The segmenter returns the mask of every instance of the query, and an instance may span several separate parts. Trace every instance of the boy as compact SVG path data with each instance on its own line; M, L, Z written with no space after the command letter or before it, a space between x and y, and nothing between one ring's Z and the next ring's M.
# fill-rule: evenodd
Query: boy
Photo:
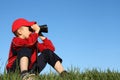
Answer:
M55 48L51 41L46 37L42 36L39 34L40 30L40 28L36 23L35 21L31 22L23 18L18 18L20 19L15 20L12 25L12 31L15 35L15 36L12 40L9 54L8 61L6 68L8 73L12 72L16 72L15 71L17 67L17 64L20 70L22 79L25 80L25 78L30 77L28 76L35 75L36 73L40 73L43 70L47 63L49 64L60 74L66 73L66 72L63 67L61 63L62 61L62 59L54 53L55 49ZM38 36L43 42L43 43L38 42ZM33 32L32 32L29 30L30 26L33 30ZM42 52L41 53L38 57L38 52Z

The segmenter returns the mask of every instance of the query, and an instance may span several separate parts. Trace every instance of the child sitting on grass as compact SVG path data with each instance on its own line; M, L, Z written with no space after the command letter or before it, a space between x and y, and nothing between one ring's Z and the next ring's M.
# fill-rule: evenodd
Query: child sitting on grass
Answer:
M63 67L61 63L62 63L62 59L57 55L54 53L55 49L54 45L52 43L48 38L43 36L44 35L39 34L41 29L40 28L37 23L33 21L29 21L23 18L18 18L20 19L15 20L12 25L12 31L15 35L15 36L12 40L9 54L8 61L6 68L7 69L7 73L14 72L15 72L17 68L17 66L20 71L22 79L23 80L28 77L39 73L43 70L47 63L49 64L60 74L66 73L66 72ZM43 42L43 43L38 42L38 36ZM30 26L33 30L33 32L32 32L29 30ZM38 56L39 51L41 54Z

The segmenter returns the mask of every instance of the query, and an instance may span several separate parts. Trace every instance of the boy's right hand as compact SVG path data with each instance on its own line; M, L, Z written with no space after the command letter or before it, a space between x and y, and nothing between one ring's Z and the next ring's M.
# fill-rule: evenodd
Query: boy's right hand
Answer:
M36 32L34 33L39 33L40 29L39 25L37 24L32 25L31 28Z

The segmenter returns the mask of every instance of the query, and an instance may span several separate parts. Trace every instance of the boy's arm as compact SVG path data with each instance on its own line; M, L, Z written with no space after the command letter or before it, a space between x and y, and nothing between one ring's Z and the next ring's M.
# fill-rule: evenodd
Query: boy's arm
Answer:
M52 41L47 38L43 36L39 36L40 38L43 42L44 43L38 43L38 48L40 52L41 52L46 49L50 49L51 51L55 51L55 48L52 42L50 42Z

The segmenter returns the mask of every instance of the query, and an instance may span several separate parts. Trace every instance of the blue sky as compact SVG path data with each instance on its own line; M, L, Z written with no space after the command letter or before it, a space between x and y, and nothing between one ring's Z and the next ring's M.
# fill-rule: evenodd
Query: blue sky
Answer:
M44 35L48 37L48 38L52 40L56 48L56 52L63 60L63 65L66 69L71 67L71 65L77 67L78 67L82 70L89 68L89 69L96 68L104 70L108 68L120 71L120 41L120 1L118 0L33 0L11 0L9 1L5 0L1 0L0 3L0 38L1 36L0 42L1 46L0 47L1 50L0 61L1 72L3 72L7 59L9 51L11 40L14 36L11 31L11 26L13 21L18 18L25 18L31 21L37 21L39 25L40 24L47 24L49 28L49 33ZM50 67L48 64L47 66L43 72L49 72Z

